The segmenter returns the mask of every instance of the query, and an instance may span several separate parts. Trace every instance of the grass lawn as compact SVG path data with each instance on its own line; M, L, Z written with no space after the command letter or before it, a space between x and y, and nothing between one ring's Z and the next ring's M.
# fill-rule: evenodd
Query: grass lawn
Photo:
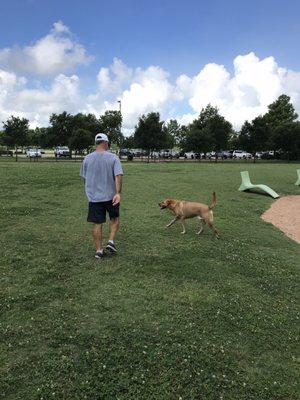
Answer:
M299 287L300 245L287 238L273 226L262 221L259 216L273 203L270 197L236 191L240 183L239 171L245 169L244 163L216 163L125 164L124 193L121 211L122 224L118 238L119 255L101 261L95 260L90 234L91 227L86 221L86 200L79 175L79 163L19 163L1 162L0 167L0 232L1 298L0 398L5 400L66 399L101 399L274 400L297 400L299 396L297 360L297 338L299 319L297 294ZM181 225L175 225L168 230L164 227L171 219L169 212L160 210L157 203L165 197L173 197L210 202L213 189L217 192L218 201L215 211L215 223L221 233L220 240L214 239L209 229L200 237L196 235L197 220L187 221L187 235L180 235ZM249 164L247 168L254 182L267 184L281 194L300 194L300 188L295 186L297 164Z

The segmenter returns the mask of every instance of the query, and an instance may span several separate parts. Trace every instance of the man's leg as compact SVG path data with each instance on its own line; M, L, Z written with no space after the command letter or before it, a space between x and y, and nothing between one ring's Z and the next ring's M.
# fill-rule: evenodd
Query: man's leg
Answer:
M94 241L95 249L96 247L96 252L100 251L101 252L103 251L102 238L102 224L95 223L93 227L93 231L92 232Z
M118 204L114 206L112 205L112 201L108 202L107 203L107 210L109 214L110 219L109 232L109 239L106 248L108 250L112 253L116 253L117 251L114 241L119 227L119 204Z
M87 221L93 223L92 235L96 251L95 257L98 258L102 258L104 254L103 250L102 239L102 224L105 223L106 219L106 213L105 206L100 202L89 202L89 205Z
M110 220L109 231L109 241L110 241L114 243L114 241L117 231L118 231L120 222L119 223L119 218L113 218Z

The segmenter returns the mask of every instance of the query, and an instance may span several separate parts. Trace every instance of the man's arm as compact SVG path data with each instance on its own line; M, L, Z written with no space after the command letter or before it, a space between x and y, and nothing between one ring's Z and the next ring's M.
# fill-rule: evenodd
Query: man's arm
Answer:
M113 205L115 205L119 204L121 200L122 182L123 175L119 174L121 175L116 175L115 178L116 192L115 196L114 196L112 201Z
M80 171L80 175L83 179L85 183L86 175L86 168L87 170L86 158L84 158L83 162L82 162Z

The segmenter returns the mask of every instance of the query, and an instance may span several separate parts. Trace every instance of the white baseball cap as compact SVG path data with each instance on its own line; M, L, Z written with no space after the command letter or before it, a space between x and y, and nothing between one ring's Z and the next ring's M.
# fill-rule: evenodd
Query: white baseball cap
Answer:
M96 134L95 138L95 142L104 141L109 142L108 136L106 134L102 133L97 133L99 134Z

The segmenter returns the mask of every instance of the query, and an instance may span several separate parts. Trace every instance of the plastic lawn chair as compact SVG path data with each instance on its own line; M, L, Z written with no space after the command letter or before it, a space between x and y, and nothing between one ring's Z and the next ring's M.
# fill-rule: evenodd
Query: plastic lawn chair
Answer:
M244 191L252 189L259 189L264 192L268 194L272 197L274 198L278 198L279 196L278 194L269 187L267 185L261 184L252 184L250 180L249 173L248 171L243 171L239 174L241 174L242 181L241 185L238 190L240 191Z
M295 185L300 186L300 169L295 170L297 171L297 176L298 178L296 182L295 181Z

